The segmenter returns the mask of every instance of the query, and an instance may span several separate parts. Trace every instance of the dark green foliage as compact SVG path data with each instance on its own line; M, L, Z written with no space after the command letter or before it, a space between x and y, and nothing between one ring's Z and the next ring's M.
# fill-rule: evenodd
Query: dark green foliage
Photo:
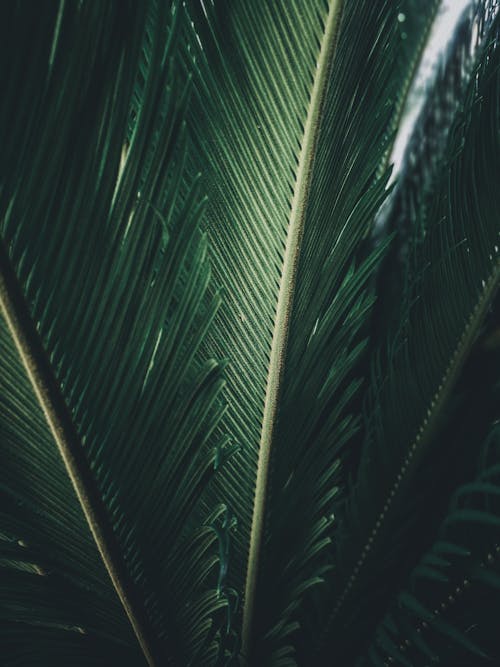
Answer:
M343 2L333 0L13 1L1 6L0 211L0 658L1 667L112 665L363 667L381 665L472 667L500 662L497 620L500 614L500 365L498 284L500 277L500 77L499 10L496 0L473 0L450 43L436 81L430 86L397 182L388 189L390 154L408 92L440 4L435 0ZM274 344L281 310L287 314L278 366ZM255 518L262 516L262 543L253 556ZM251 568L256 572L255 603L244 593ZM272 429L264 434L274 382ZM256 484L265 472L264 493L255 499ZM288 257L296 251L296 266L287 274Z

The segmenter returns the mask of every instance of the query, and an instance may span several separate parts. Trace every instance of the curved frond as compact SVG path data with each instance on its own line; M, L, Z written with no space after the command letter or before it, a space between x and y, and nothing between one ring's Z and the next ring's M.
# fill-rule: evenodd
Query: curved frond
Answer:
M396 67L399 32L398 13L393 3L357 7L334 1L313 3L230 3L187 3L195 32L185 62L192 64L195 93L189 116L194 129L192 170L201 162L205 165L203 181L209 194L206 226L211 241L215 279L226 288L224 301L207 344L229 356L226 428L241 448L229 463L221 490L239 521L228 578L236 588L243 589L242 573L247 572L243 617L243 652L260 662L275 659L287 664L295 650L289 642L301 615L296 613L309 586L322 582L327 546L331 539L331 516L339 452L357 429L348 409L360 383L354 373L363 349L361 329L367 325L372 297L368 284L378 262L377 253L364 263L356 255L383 198L386 178L375 178L392 138L393 108L387 97L395 99L406 84L422 41L416 38ZM296 427L291 442L285 427L307 381L308 401L317 400L319 404L304 433ZM282 523L284 507L303 506L296 535ZM416 36L423 33L436 3L421 5L421 25L414 24ZM358 310L345 332L336 334L349 308ZM273 605L257 598L272 587L275 593ZM316 360L326 345L330 355L320 365ZM368 37L361 44L352 38L361 30ZM336 360L338 344L345 344L344 358ZM286 483L293 475L301 492ZM326 416L336 399L340 408ZM283 581L275 581L276 571L285 573ZM315 496L311 488L319 484L323 490Z
M0 611L1 643L4 660L20 664L32 653L40 664L66 665L71 662L95 659L97 664L106 660L122 662L127 654L131 662L140 663L141 659L133 634L94 543L93 538L25 372L4 321L0 320L0 454L2 462L0 478L1 511L0 570L2 606Z
M499 658L492 621L497 616L499 608L497 591L500 586L498 528L500 524L498 450L498 423L493 426L481 450L488 451L489 465L478 472L475 478L458 488L451 499L448 511L440 527L435 541L410 574L407 588L399 593L391 608L376 631L374 640L364 660L360 664L376 664L377 659L385 662L390 658L392 663L418 665L445 659L447 664L462 665L470 664L485 665Z
M391 542L391 556L385 566L395 568L401 537L396 541L390 531L401 524L404 533L404 513L418 491L414 481L425 453L440 441L435 438L444 420L444 411L496 292L500 275L497 253L500 204L497 191L499 138L498 113L498 15L480 26L484 30L475 67L468 74L467 96L460 103L450 132L446 132L446 149L427 196L421 196L415 207L415 219L425 220L424 234L412 247L415 257L413 280L414 292L408 293L401 309L403 324L391 341L387 357L373 367L372 400L368 405L369 429L356 486L352 492L342 527L342 538L338 554L340 575L330 626L342 616L347 619L367 611L355 610L357 596L376 596L377 581L382 580L381 552ZM438 81L435 95L448 104L452 89L443 88ZM343 628L342 622L329 641L334 642ZM438 114L439 108L434 97L432 104ZM375 603L382 605L384 597L380 595ZM476 30L474 23L469 23L469 30ZM426 165L425 158L415 169ZM460 53L467 52L462 42Z
M496 651L491 625L475 607L480 591L500 588L494 534L499 524L498 447L472 445L497 431L493 393L497 339L500 199L499 0L472 0L448 49L394 183L388 161L412 85L442 2L438 0L258 0L124 0L39 3L17 0L1 8L0 47L3 102L0 109L0 539L0 661L8 666L94 664L209 667L425 664L443 656L458 665ZM480 458L484 466L475 477L470 471Z
M150 664L183 664L187 658L203 665L207 654L213 657L216 625L225 625L227 603L221 587L216 591L219 566L216 529L222 513L204 510L200 494L213 475L217 449L224 448L213 433L222 414L223 365L199 352L221 297L206 293L210 278L206 239L199 228L205 202L194 179L186 189L185 158L186 85L174 72L174 46L179 30L179 8L160 5L152 39L151 58L145 70L143 103L131 127L130 122L143 40L144 8L136 3L110 4L104 17L101 6L88 4L65 6L39 34L38 53L25 65L22 49L13 50L9 94L29 99L31 114L21 128L15 121L17 107L11 103L2 127L10 129L2 141L13 175L2 182L2 230L5 246L1 260L3 313L46 416L101 555ZM37 11L20 7L13 29L38 20ZM29 97L37 90L32 81L40 82L38 100ZM53 43L54 28L59 33L57 44Z

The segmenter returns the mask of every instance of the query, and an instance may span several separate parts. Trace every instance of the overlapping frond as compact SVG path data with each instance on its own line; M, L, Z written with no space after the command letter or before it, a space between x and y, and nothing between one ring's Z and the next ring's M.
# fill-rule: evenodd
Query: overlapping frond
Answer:
M95 546L94 541L63 464L4 321L0 319L0 456L2 463L0 478L0 517L1 525L0 552L1 607L0 630L3 660L8 664L26 664L53 665L82 664L94 660L100 665L112 660L119 662L127 655L139 665L141 657L131 628Z
M455 491L447 513L440 527L435 541L412 571L405 589L401 591L377 629L374 640L361 664L383 665L390 657L392 665L416 665L444 660L452 665L489 664L498 658L494 622L499 610L497 591L500 586L499 566L500 550L498 531L500 524L500 495L498 459L499 433L498 422L494 422L482 449L487 465L482 464L476 476Z
M437 169L433 164L434 180L429 183L426 196L422 192L413 213L414 225L425 218L424 232L412 249L417 259L413 265L413 292L408 292L400 311L403 315L398 333L393 337L384 361L374 365L372 401L368 404L369 428L356 487L353 491L342 527L342 540L338 553L340 576L331 621L331 646L342 643L341 636L347 624L355 622L363 629L376 615L373 606L385 604L376 580L384 581L390 567L392 585L397 586L397 570L405 567L406 561L397 559L411 524L405 513L416 500L420 489L414 482L423 456L430 446L444 420L443 412L493 298L500 276L498 257L498 225L500 201L498 197L498 17L492 12L485 23L469 22L469 36L460 46L462 54L471 47L471 31L481 34L475 67L465 71L468 81L466 95L459 86L444 87L439 80L431 97L434 113L440 114L439 99L449 108L451 95L458 94L451 130L446 130L445 151ZM413 167L425 170L427 163L424 158ZM479 7L479 15L483 16L484 7Z
M158 4L155 25L143 34L146 7L140 3L72 4L52 11L45 27L35 29L39 14L21 5L9 30L20 34L27 24L26 43L34 30L38 40L27 57L20 45L4 54L10 66L2 141L9 164L2 162L1 226L5 249L2 259L2 302L4 314L23 356L109 572L149 661L159 664L213 664L222 649L217 627L226 628L226 602L217 542L224 525L224 506L206 511L200 504L201 493L224 455L224 445L214 434L222 413L223 365L199 352L221 300L218 294L207 295L210 278L206 239L199 229L204 203L196 179L188 179L185 169L185 140L186 83L175 74L175 42L179 34L178 7ZM27 118L18 119L17 99L26 100ZM15 435L22 446L28 447L20 422ZM143 76L140 109L136 103L140 68ZM28 574L11 572L10 577L24 579Z
M244 589L253 507L253 498L268 372L278 296L296 173L311 89L328 7L328 2L252 3L188 2L194 26L188 64L192 62L194 88L189 120L193 129L193 171L203 166L203 182L209 197L205 224L211 243L215 281L224 288L224 302L209 340L209 347L230 359L227 390L228 410L224 425L240 449L229 463L224 482L224 493L239 522L233 538L233 562L228 576L238 590Z
M458 464L437 499L429 540L422 539L422 512L431 506L423 465L433 460L433 481L445 467L444 452L466 418L441 431L454 400L464 402L465 388L455 388L500 281L498 0L475 0L461 24L418 124L399 182L389 194L387 160L410 85L439 5L438 0L351 2L340 0L153 0L124 2L10 3L1 9L2 80L0 187L0 454L8 463L0 469L0 644L6 665L148 664L222 667L239 663L277 667L425 662L445 654L458 665L464 648L482 659L481 632L469 627L476 617L454 601L476 593L476 580L498 589L494 530L498 525L498 451L473 483ZM395 243L375 241L372 227L383 202ZM480 442L495 412L488 397L473 434ZM466 478L447 511L447 494ZM467 463L478 458L467 445Z
M328 569L325 549L331 540L331 515L341 448L357 428L348 408L359 384L354 371L360 358L372 297L368 284L378 260L377 252L365 262L356 254L384 197L385 176L376 181L376 173L389 146L394 101L405 85L421 40L417 38L396 67L399 38L397 8L391 3L359 8L343 3L260 3L187 3L196 33L185 61L192 64L196 98L189 110L195 131L193 154L206 165L203 179L209 194L207 227L213 248L214 272L226 289L224 303L208 341L229 356L227 429L240 445L240 452L229 462L223 490L238 519L234 558L228 576L241 589L241 575L247 570L244 635L264 638L250 642L254 660L290 664L294 651L289 637L298 627L297 610L305 593ZM430 2L420 7L421 21L414 34L421 36L436 5ZM260 455L252 539L249 546L252 502L259 451ZM351 38L361 29L368 37L360 44ZM263 539L255 528L259 521L266 527ZM304 208L297 233L297 208Z

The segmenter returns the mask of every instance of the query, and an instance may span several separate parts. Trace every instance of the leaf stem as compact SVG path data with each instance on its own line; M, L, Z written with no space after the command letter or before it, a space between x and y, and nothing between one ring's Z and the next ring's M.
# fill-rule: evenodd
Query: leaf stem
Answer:
M384 504L345 586L337 600L327 624L325 635L330 631L348 596L354 588L359 577L360 572L365 566L369 556L373 552L374 544L387 522L387 518L397 505L396 500L411 477L426 448L435 434L439 425L439 417L453 390L476 338L477 333L498 290L500 281L500 260L495 266L484 286L480 296L464 328L446 369L415 436L408 449L395 478L385 498Z
M30 315L25 298L3 243L0 240L0 310L7 324L18 352L42 409L86 518L100 554L150 667L160 667L163 662L145 614L144 608L138 599L126 567L103 501L91 471L79 436L45 351L39 334Z
M287 241L284 256L280 287L276 309L274 332L270 356L259 452L252 524L251 531L243 613L242 654L244 660L248 660L251 652L252 631L258 573L263 539L266 498L268 488L269 468L282 377L299 256L317 146L328 82L336 46L342 6L342 0L331 0L316 68L297 169L295 186L290 212Z

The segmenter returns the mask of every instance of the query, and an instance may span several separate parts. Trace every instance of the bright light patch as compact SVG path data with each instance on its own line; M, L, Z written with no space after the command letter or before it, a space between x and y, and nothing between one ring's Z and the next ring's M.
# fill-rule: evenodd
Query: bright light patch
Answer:
M393 148L390 160L394 165L391 182L400 169L406 147L416 121L424 103L426 87L433 81L442 55L453 34L458 21L463 12L470 4L471 0L443 0L434 23L416 75L409 92L399 129ZM401 12L398 16L398 22L403 23L406 18Z

